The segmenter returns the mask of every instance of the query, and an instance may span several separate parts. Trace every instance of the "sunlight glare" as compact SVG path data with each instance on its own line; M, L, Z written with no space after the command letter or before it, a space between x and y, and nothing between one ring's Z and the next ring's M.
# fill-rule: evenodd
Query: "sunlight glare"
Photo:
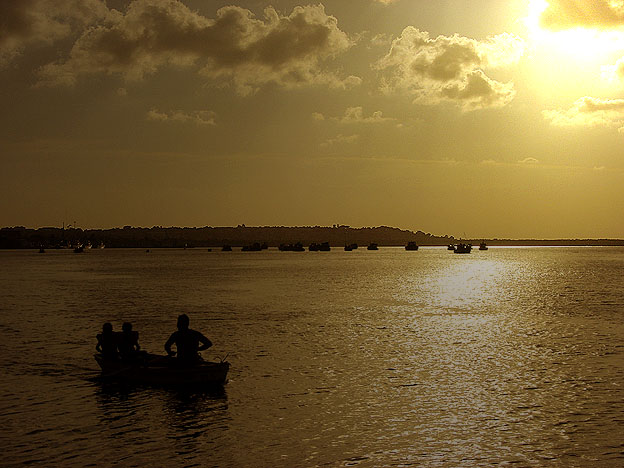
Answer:
M548 0L531 0L529 7L529 12L526 23L534 50L567 60L588 64L594 63L604 65L614 54L624 52L624 31L577 28L559 31L551 31L540 27L540 16L548 6Z

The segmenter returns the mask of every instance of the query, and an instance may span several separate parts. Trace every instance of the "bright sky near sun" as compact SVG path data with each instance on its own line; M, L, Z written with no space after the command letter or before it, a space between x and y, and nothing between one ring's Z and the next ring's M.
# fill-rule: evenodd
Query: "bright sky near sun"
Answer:
M315 225L390 226L456 236L514 238L624 238L624 0L327 0L320 2L241 0L26 0L0 3L0 163L0 226L57 226L70 222L87 229L128 225L141 226Z

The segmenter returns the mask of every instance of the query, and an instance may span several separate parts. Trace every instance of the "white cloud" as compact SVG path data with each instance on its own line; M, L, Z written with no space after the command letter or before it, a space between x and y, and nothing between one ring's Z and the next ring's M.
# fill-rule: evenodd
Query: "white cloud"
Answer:
M325 120L325 117L322 113L314 112L311 115L312 119L316 121L321 121Z
M363 108L359 106L357 107L350 107L345 110L345 114L338 120L342 123L348 124L355 123L378 123L390 121L395 119L383 117L382 111L375 111L369 117L364 116Z
M550 121L552 125L563 127L570 126L601 127L619 127L618 130L623 132L624 124L624 99L602 99L585 96L577 100L570 109L544 110L542 113L545 119Z
M624 1L620 0L548 0L548 4L540 16L540 25L551 30L559 30L570 29L579 27L603 29L624 26Z
M439 36L432 40L428 33L412 27L406 27L399 38L394 40L387 55L377 62L373 67L381 72L381 90L387 93L403 92L413 95L417 103L434 104L444 101L455 102L466 110L490 107L500 107L509 103L515 95L512 83L500 83L486 76L484 69L505 66L516 63L522 56L524 49L524 42L517 36L507 33L491 37L484 41L479 41L458 35L448 36Z
M186 112L179 110L167 112L163 112L152 108L147 114L147 120L166 122L191 123L198 125L216 125L216 113L212 111L200 111Z
M524 164L531 165L538 164L539 162L539 160L535 158L531 157L527 157L527 158L518 161L519 164Z
M235 6L227 6L218 10L214 20L192 11L178 0L134 0L129 5L125 13L111 14L104 23L88 29L76 40L68 57L40 69L40 83L51 85L73 85L80 76L92 74L118 74L129 80L139 80L167 66L198 67L201 74L212 79L233 82L239 94L253 93L258 87L271 82L286 87L293 87L316 84L339 88L345 88L360 85L361 78L353 76L342 77L322 67L322 63L349 49L354 43L338 26L336 18L326 14L322 5L295 7L290 15L280 15L272 6L264 9L264 19L257 19L251 11Z

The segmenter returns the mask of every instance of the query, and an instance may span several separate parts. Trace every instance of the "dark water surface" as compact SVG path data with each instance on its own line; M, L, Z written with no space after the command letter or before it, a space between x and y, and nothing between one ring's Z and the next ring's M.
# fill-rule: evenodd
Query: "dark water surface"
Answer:
M436 247L410 252L397 248L383 248L379 251L285 252L209 252L205 250L92 250L79 255L69 251L0 251L0 441L3 466L149 466L256 467L365 466L470 467L485 466L584 467L624 467L624 248L496 248L463 256ZM192 327L203 331L215 344L203 357L215 360L226 355L231 363L230 380L222 391L183 391L101 384L93 356L96 334L107 320L119 330L123 321L133 321L144 349L160 353L179 313L188 313Z

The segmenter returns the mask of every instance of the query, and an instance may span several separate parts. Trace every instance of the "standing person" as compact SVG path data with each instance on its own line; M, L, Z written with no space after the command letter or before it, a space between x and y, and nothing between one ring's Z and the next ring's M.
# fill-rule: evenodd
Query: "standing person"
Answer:
M201 333L189 328L189 318L186 314L178 315L177 324L178 330L171 335L164 346L166 351L169 356L175 356L176 352L172 351L171 346L175 343L177 351L177 359L179 363L186 365L191 365L197 363L200 359L198 352L207 349L212 346L212 342Z
M103 324L102 333L97 334L97 340L96 351L100 352L104 357L105 359L114 360L118 358L117 347L117 340L115 335L113 332L113 328L111 323L108 322Z

